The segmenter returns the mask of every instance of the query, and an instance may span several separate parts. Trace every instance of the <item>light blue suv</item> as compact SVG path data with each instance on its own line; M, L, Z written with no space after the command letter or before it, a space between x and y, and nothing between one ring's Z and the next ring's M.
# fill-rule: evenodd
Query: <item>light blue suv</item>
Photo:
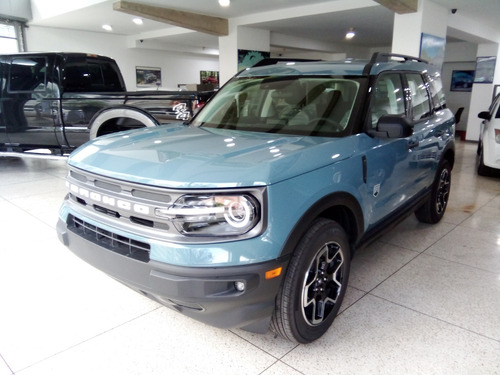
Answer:
M188 125L171 124L101 137L79 148L69 157L68 194L61 208L57 227L60 240L81 258L141 293L195 319L222 328L240 327L255 332L265 332L269 327L289 340L306 343L317 339L329 328L339 309L348 284L350 261L355 251L413 212L421 222L436 223L443 217L449 197L451 172L454 162L454 116L446 107L439 74L431 65L412 57L377 53L368 61L316 62L279 62L242 71L223 87Z

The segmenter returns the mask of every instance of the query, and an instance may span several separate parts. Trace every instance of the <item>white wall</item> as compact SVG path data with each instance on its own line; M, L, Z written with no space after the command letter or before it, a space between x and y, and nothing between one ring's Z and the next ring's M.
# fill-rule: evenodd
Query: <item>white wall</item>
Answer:
M464 107L460 122L457 126L457 130L466 130L468 121L471 96L471 92L450 91L451 83L451 78L453 70L475 70L475 65L477 50L477 45L473 43L463 42L459 42L457 43L447 43L446 47L445 60L442 69L442 77L443 85L447 101L447 105L455 114L459 107Z
M136 90L135 66L161 67L162 73L162 89L171 90L178 90L178 84L200 83L200 70L219 71L218 57L184 54L149 49L135 48L127 48L127 41L125 36L119 36L111 34L91 32L35 26L30 26L26 33L28 51L48 51L81 52L105 55L114 58L122 71L128 91Z
M494 84L487 84L481 83L473 85L470 107L470 111L468 119L466 139L468 140L477 141L479 138L481 120L477 116L478 113L482 111L487 110L491 102L493 93L493 86L500 83L500 51L499 44L495 43L488 44L479 44L477 52L478 57L497 56L497 63L495 71Z
M30 0L0 0L0 14L9 18L13 18L27 20L32 18L32 14L30 4Z

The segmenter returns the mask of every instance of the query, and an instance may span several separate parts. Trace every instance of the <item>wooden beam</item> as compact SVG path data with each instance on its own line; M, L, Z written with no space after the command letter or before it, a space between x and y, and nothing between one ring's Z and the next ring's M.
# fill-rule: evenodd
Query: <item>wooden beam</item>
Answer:
M140 17L181 27L193 30L218 36L228 36L228 20L223 18L215 17L172 9L168 8L137 3L121 0L113 4L113 9L122 12Z
M399 14L413 13L418 11L418 0L374 0L378 3L395 12Z

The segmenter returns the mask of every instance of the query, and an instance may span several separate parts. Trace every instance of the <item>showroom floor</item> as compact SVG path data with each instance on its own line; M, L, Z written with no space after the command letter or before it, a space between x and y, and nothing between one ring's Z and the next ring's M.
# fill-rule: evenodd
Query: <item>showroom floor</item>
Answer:
M42 375L75 374L336 374L500 374L500 177L478 177L475 172L475 143L458 142L449 208L442 222L435 226L420 224L412 216L368 248L359 252L353 261L350 285L342 311L324 338L308 345L294 345L269 333L265 335L252 334L239 330L219 330L188 319L139 295L97 271L70 253L56 238L55 230L58 208L65 194L64 180L66 169L64 161L25 160L13 158L0 158L0 279L1 297L0 320L0 374Z

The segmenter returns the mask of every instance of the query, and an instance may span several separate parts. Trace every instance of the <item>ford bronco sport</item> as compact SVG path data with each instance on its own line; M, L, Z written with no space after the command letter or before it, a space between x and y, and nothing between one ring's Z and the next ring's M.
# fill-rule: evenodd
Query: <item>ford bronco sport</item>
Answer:
M190 317L221 328L239 327L256 332L265 332L269 327L289 340L305 343L318 339L328 329L338 312L348 284L350 261L355 251L414 211L421 222L436 223L443 217L449 197L451 172L454 161L454 116L446 106L439 74L431 65L412 57L376 53L370 61L314 62L283 62L244 70L227 83L189 123L141 129L100 137L79 148L69 157L68 194L61 208L57 229L60 240L81 258L137 291Z

